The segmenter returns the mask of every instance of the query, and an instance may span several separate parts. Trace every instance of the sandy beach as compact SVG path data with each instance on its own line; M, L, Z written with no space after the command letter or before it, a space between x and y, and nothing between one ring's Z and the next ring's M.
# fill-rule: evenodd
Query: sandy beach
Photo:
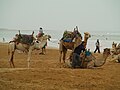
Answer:
M27 68L27 55L28 54L15 52L14 60L16 68L10 68L10 66L8 60L8 44L2 43L0 43L0 90L120 90L120 63L112 62L110 62L111 57L108 57L107 61L104 66L94 69L72 69L68 68L60 67L59 60L59 52L57 49L47 48L47 52L46 55L38 55L39 51L34 51L32 52L31 63L30 69ZM94 53L95 57L99 56L99 54L98 53ZM67 55L69 55L70 52L69 51Z

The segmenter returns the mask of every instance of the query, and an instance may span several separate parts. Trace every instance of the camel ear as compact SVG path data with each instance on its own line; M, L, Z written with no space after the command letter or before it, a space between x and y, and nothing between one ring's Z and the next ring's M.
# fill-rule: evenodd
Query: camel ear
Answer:
M34 32L34 30L32 33L33 36Z
M49 38L51 38L51 35L48 35Z
M20 35L20 30L18 30L18 31Z

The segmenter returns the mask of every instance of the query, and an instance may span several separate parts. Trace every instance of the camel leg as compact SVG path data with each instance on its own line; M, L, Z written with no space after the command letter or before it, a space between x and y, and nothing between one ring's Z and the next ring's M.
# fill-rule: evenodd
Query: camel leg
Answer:
M15 68L14 62L13 61L14 51L12 51L11 56L9 63L10 63L10 67L14 66L13 67Z
M94 67L94 63L95 62L92 61L88 62L87 67L89 69L93 69Z
M45 52L45 48L42 48L42 50L39 54L45 55L46 51Z
M28 62L28 69L30 66L30 61L32 50L31 46L29 49L27 62Z
M44 53L44 48L42 48L42 54L44 54L43 51Z
M46 47L42 48L42 54L46 54L46 48L44 48Z
M66 55L67 51L64 51L63 54L63 61L65 64Z
M44 54L46 54L46 46L44 49Z
M61 63L62 51L60 51L59 62Z
M59 47L60 52L59 61L61 64L61 60L63 51L63 42L64 41L60 40Z

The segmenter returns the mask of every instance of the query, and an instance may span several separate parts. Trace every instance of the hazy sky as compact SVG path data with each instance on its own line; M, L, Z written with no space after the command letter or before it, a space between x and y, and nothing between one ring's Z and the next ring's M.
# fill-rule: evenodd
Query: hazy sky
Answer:
M73 29L76 25L83 31L93 31L97 30L108 31L120 31L120 0L0 0L0 28L17 29L28 29L32 30L36 29L38 30L40 26L44 28L42 29L53 30L58 30Z

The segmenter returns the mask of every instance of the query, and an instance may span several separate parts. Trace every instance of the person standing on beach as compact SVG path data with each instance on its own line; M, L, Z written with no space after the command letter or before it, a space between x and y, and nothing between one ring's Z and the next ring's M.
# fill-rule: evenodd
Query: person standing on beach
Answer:
M5 42L5 38L3 38L3 42Z
M95 54L97 50L99 54L100 52L100 43L98 38L96 44L95 42L96 48L94 52Z

